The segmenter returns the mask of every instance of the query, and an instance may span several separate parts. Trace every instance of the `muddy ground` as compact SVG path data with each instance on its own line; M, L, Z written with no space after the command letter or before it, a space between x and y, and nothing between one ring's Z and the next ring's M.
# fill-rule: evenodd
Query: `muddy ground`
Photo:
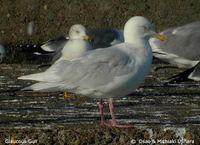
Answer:
M147 141L157 140L158 139L170 141L176 141L176 145L180 141L194 141L195 144L199 144L200 112L200 98L199 83L190 81L179 84L166 85L165 82L168 77L183 70L174 68L166 69L160 69L155 72L155 68L164 66L168 66L168 64L160 63L160 61L155 61L150 74L147 76L146 81L139 89L134 92L130 96L119 99L115 99L114 103L118 120L122 124L126 123L134 125L129 129L121 129L101 128L99 125L98 100L82 96L77 96L69 93L69 98L64 99L62 92L49 93L25 92L20 90L20 89L35 82L33 81L18 81L16 77L26 74L43 71L45 68L38 69L38 65L33 65L5 64L1 64L1 73L0 104L1 108L0 115L0 127L1 133L0 140L2 145L6 138L11 138L15 140L20 139L36 139L38 144L68 144L72 145L85 144L114 144L130 144L132 138L138 142L143 139ZM107 120L111 119L106 105L105 115Z

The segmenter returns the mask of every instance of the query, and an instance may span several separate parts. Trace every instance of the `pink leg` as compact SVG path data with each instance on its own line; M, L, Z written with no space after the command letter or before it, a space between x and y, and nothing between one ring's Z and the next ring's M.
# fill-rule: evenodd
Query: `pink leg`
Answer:
M112 120L111 121L111 125L113 126L117 125L117 122L115 118L114 112L113 99L114 98L109 98L109 108Z
M110 98L109 101L109 108L112 120L111 120L110 124L104 124L111 127L122 128L128 128L133 126L130 125L123 125L117 124L117 122L115 118L114 112L113 99L114 98Z
M103 112L104 107L104 103L102 99L101 99L99 103L99 110L101 118L101 120L100 125L103 126L105 125L104 114L104 110Z

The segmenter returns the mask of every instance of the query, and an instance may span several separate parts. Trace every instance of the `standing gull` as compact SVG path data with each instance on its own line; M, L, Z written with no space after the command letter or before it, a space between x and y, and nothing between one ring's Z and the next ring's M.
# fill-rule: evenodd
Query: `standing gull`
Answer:
M190 79L198 81L200 80L200 63L199 65L200 57L200 47L199 49L200 43L200 21L198 21L178 27L172 28L170 28L160 33L161 34L165 35L168 37L168 41L164 42L160 42L153 38L150 39L150 44L152 48L154 56L162 60L180 68L187 68L188 70L175 76L173 76L171 82L178 81L183 81L189 79Z
M88 51L85 55L76 59L70 60L72 61L62 60L51 66L48 70L42 73L34 74L20 77L17 79L32 80L41 81L22 90L49 91L69 91L74 93L88 96L101 99L99 106L101 117L101 125L105 125L113 127L130 127L127 125L122 125L118 124L115 118L114 113L113 102L113 98L126 96L131 93L143 82L145 77L148 73L152 62L152 51L148 41L150 37L154 36L161 40L165 40L165 37L154 32L152 24L145 18L140 16L136 16L129 19L126 23L124 29L124 34L125 42L120 44L109 47L105 49L97 49L92 51ZM102 99L109 99L109 108L111 115L112 119L110 123L106 123L104 119L103 112L104 104Z

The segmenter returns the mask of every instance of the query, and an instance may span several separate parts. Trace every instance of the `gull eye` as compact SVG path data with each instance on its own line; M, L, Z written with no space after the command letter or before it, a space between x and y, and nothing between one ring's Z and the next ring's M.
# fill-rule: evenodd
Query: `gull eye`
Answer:
M81 32L79 31L74 31L78 34Z
M145 26L143 26L144 31L149 31L149 28Z

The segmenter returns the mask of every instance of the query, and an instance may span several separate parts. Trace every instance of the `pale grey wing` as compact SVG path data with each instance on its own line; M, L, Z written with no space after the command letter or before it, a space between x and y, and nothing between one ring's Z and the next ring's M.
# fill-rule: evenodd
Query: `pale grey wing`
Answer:
M56 53L61 51L67 42L69 40L65 39L67 38L63 36L59 36L59 37L49 40L42 45L41 48L45 51L51 52L55 52Z
M199 60L200 58L200 22L194 22L180 27L174 28L169 29L162 32L160 32L168 37L168 41L164 42L165 43L157 41L156 40L156 44L160 49L161 50L167 53L171 53L187 59L195 60ZM154 52L154 48L152 46L153 50Z
M135 60L131 58L125 53L116 48L112 47L105 49L99 49L89 52L84 56L80 58L73 61L69 61L63 60L57 63L57 64L46 71L46 75L50 78L46 79L53 83L50 83L51 88L56 88L59 90L73 90L77 88L89 88L94 89L100 86L105 85L113 81L114 78L122 76L133 72L134 68L134 67L131 66L135 64ZM59 76L59 77L54 79L53 76ZM50 74L49 76L47 75ZM46 89L49 87L45 88Z
M112 43L120 43L124 41L123 35L123 31L122 30L108 29L89 29L88 32L92 39L91 43L94 49L95 48L103 48L108 47L112 45ZM119 42L114 42L114 41L118 41Z

